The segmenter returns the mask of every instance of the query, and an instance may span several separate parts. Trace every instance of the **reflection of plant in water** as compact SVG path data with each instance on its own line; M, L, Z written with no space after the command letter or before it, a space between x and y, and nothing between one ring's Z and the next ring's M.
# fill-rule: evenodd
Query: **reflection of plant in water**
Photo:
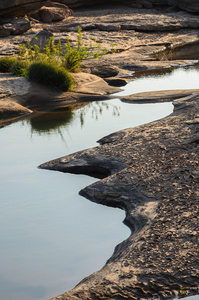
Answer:
M68 124L72 121L73 117L73 112L70 110L66 110L68 111L52 112L42 113L36 116L34 116L29 120L27 121L30 123L31 127L31 133L32 135L35 131L36 132L40 135L44 135L45 134L49 135L53 132L58 133L63 141L66 145L66 142L64 138L64 134L62 132L62 128L64 128L65 129Z
M110 102L101 101L99 101L93 102L84 107L79 110L79 115L80 119L81 127L83 127L85 119L85 117L87 117L89 110L91 113L91 117L94 119L98 120L100 115L101 115L105 112L103 111L106 110L112 109L112 115L115 116L120 116L120 107L116 106L118 105L114 105L109 101Z
M89 102L79 103L78 102L77 106L69 107L64 111L39 112L39 113L33 115L28 119L22 122L24 126L26 121L30 124L31 128L31 136L35 133L39 134L40 136L49 135L53 133L60 135L62 141L67 144L64 131L67 130L67 134L70 136L67 129L71 130L70 129L70 124L72 124L75 119L79 119L81 127L83 127L86 119L91 119L98 120L100 115L102 117L105 112L109 110L109 114L111 112L112 115L117 117L120 116L120 106L113 104L110 99L109 101L103 101L88 103Z

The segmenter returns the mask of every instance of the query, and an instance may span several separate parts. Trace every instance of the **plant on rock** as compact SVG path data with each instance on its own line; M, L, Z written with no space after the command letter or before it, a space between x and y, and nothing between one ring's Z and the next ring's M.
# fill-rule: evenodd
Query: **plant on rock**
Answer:
M73 79L69 72L67 70L60 67L55 64L44 62L35 62L30 65L28 69L28 78L33 81L49 86L62 91L66 91L71 90L71 88L73 84Z
M82 32L81 28L78 28L77 40L73 46L68 38L63 48L60 40L55 44L55 37L50 37L47 42L47 43L42 52L40 52L40 48L38 44L38 40L36 37L33 45L29 42L24 45L19 45L20 49L18 58L13 57L1 58L0 61L0 72L7 72L11 71L15 76L22 76L27 77L31 80L53 87L59 90L66 91L70 90L73 84L73 79L69 72L78 72L84 59L89 58L99 58L107 53L107 49L102 49L100 43L97 43L96 39L91 40L89 46L85 46L82 36ZM111 52L115 52L113 48Z
M20 60L18 60L12 65L11 70L11 71L14 76L21 77L27 77L28 67L28 63L25 62Z
M1 57L0 60L0 72L5 73L10 72L13 65L17 62L17 58L13 57Z

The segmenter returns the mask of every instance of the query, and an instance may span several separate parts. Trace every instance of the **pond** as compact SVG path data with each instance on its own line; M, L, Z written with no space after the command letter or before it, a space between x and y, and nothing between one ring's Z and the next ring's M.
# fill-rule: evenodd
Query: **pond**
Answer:
M6 300L43 300L53 297L70 289L86 276L102 267L113 252L115 246L130 235L130 229L121 223L125 216L122 210L102 206L91 202L78 195L79 190L96 181L97 179L82 175L75 175L38 169L37 166L49 160L97 145L96 141L106 135L121 129L136 126L162 118L170 114L173 108L171 103L147 104L132 104L122 103L118 98L111 100L91 103L77 110L71 111L44 113L32 116L0 129L1 148L0 153L1 175L0 173L1 191L0 207L2 212L0 223L0 298ZM147 76L135 79L129 83L121 94L128 94L143 91L163 89L198 88L199 72L195 70L178 69L163 75L153 76Z

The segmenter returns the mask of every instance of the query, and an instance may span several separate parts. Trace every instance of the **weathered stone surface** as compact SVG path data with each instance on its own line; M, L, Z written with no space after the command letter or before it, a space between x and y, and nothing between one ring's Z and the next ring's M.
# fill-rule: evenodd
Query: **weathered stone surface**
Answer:
M26 107L33 109L37 108L37 110L53 110L54 108L61 107L71 106L77 102L83 102L112 99L110 93L115 93L121 90L117 88L109 86L104 80L94 75L85 73L78 73L74 74L75 84L73 92L68 92L60 93L55 90L49 88L29 81L25 78L15 77L9 74L0 74L0 99L5 102L0 102L0 106L4 104L2 107L5 107L7 99L10 103L10 101L17 103L23 106L25 111L27 111ZM9 104L9 113L10 115L13 107L13 116L16 110L14 106ZM5 117L9 117L7 111L3 108L1 115L2 117L5 111Z
M79 173L100 172L107 177L81 190L80 194L97 203L122 208L127 212L125 222L132 230L131 236L116 247L114 253L103 268L81 281L74 289L52 299L56 300L131 299L170 299L180 295L182 286L186 286L186 292L192 294L198 294L199 266L199 234L198 229L199 223L198 212L199 190L198 153L199 137L198 133L199 125L198 119L199 93L195 93L187 97L174 101L174 113L170 116L156 122L130 129L123 130L101 139L100 146L63 157L46 163L39 167L66 172Z
M0 37L5 37L9 36L11 32L9 32L11 31L4 26L5 25L0 25Z
M30 45L34 47L35 43L36 44L39 46L40 50L40 52L42 52L46 45L47 45L50 38L54 36L53 35L50 31L44 30L41 31L35 35L36 36L32 38L30 42Z
M0 16L5 17L10 17L23 16L36 10L47 4L51 0L27 0L29 1L23 0L2 0L0 4ZM199 12L199 5L197 0L192 1L190 0L182 0L184 1L176 0L130 0L126 2L132 7L137 8L144 8L151 9L155 5L167 5L176 6L184 10L191 12ZM61 3L70 7L79 7L87 5L93 5L93 1L89 0L56 0L55 2ZM108 2L102 0L96 0L94 4L103 4ZM120 0L116 0L112 3L124 3Z
M198 0L173 0L169 3L177 6L180 8L189 12L193 12L198 13L199 11L199 4Z
M176 6L184 10L191 12L199 12L199 4L197 0L150 0L144 1L146 0L129 0L125 2L127 3L134 8L146 8L150 9L155 5L167 6L171 5L172 6ZM70 6L71 7L76 7L88 5L93 5L93 2L90 0L57 0L57 2L63 3ZM94 2L96 3L94 4L102 4L107 2L103 0L99 0ZM119 3L123 3L123 1L117 0L111 2Z
M49 2L52 2L49 0L2 0L0 4L0 17L21 17L37 10L43 6L48 5ZM184 1L176 0L130 0L125 2L132 7L137 8L145 8L150 9L154 6L159 5L165 5L170 6L168 5L176 6L184 10L191 12L199 12L199 5L197 0L192 1L190 0L182 0ZM79 7L87 5L93 5L93 1L89 0L56 0L56 2L66 5L70 7ZM43 15L49 20L52 10L48 8L43 11ZM95 4L102 4L107 3L105 0L95 0ZM112 0L113 3L123 3L123 1L119 0ZM62 12L58 12L54 15L61 17ZM48 14L48 19L47 17Z
M42 166L50 168L73 172L98 173L108 177L82 190L81 194L98 203L124 208L127 213L125 222L132 230L132 235L125 241L116 247L114 254L102 270L92 275L83 281L73 290L54 299L144 299L173 297L179 293L182 285L186 287L191 293L196 292L193 287L198 286L198 224L198 175L198 140L199 120L198 111L198 95L183 95L187 98L175 101L175 113L167 119L143 126L118 132L100 140L101 146L69 156ZM65 29L76 28L80 25L85 28L97 29L96 24L112 24L121 26L121 31L112 31L110 35L105 31L83 32L83 37L89 43L91 38L95 37L105 47L113 42L118 42L118 53L109 54L96 61L87 60L84 64L84 70L99 73L104 77L122 74L124 68L129 72L133 70L141 70L154 69L178 64L183 65L192 62L183 60L174 62L162 61L153 61L146 54L155 50L160 50L176 42L183 43L198 38L198 24L197 17L184 13L167 14L155 11L148 13L144 10L137 11L129 8L119 9L117 13L110 14L110 10L98 10L91 13L88 9L83 16L81 11L69 21L53 26L44 24L46 28L55 32L56 41L60 38L64 44L69 35L71 41L75 42L77 33ZM45 110L73 104L80 100L88 101L110 99L108 87L103 83L101 93L98 84L91 75L87 73L88 77L81 79L76 77L79 91L59 95L51 90L31 84L25 79L9 78L4 82L0 81L0 97L6 101L7 97L11 97L23 105L38 106ZM23 37L17 36L2 39L1 48L1 54L16 53L16 45L32 37L43 28L40 24L36 24L31 34ZM149 97L153 101L158 100L152 95L134 95L145 102ZM153 33L145 33L146 21L154 29ZM172 32L165 30L161 32L156 31L159 25L166 28L172 28ZM178 97L173 91L169 96L165 95L164 99ZM134 99L123 98L128 102ZM124 26L129 26L128 32Z
M22 34L31 28L31 26L30 21L26 18L13 18L15 19L10 19L2 21L1 19L0 24L2 23L2 25L0 25L0 37L5 37L11 35L17 35Z
M38 9L47 3L49 1L43 0L1 0L0 3L0 16L1 18L14 17L22 17Z
M32 111L25 107L11 100L5 99L7 100L0 100L0 118L16 117L16 116L28 114L32 113Z
M190 89L188 90L168 90L158 91L148 92L138 93L131 95L128 96L124 96L120 98L123 102L130 103L150 103L165 102L172 101L178 99L183 98L197 92L199 93L199 89Z
M54 2L52 3L47 4L49 5L44 6L38 11L38 15L39 15L41 21L48 23L52 22L53 21L59 21L63 20L68 17L72 15L72 11L65 5Z

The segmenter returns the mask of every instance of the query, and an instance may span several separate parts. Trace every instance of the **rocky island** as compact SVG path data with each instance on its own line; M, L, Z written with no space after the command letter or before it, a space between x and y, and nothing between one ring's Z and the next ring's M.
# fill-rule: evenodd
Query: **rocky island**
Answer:
M121 98L122 101L146 102L173 101L174 110L171 115L161 120L141 126L120 131L102 138L98 147L86 150L44 163L39 167L64 172L89 174L100 173L103 179L81 190L80 194L92 201L101 204L124 209L126 213L125 223L131 230L130 237L117 246L113 254L102 269L82 280L74 289L52 299L68 300L87 299L172 299L178 296L198 294L199 276L199 236L198 232L199 198L199 170L198 166L199 156L199 90L178 90L135 94ZM0 7L1 23L0 27L1 43L1 56L17 54L19 44L31 39L42 30L50 31L58 41L59 38L64 42L68 37L72 40L76 38L78 26L82 27L82 34L85 41L95 38L104 47L108 47L108 53L97 60L85 60L80 73L74 74L76 84L72 92L59 93L30 82L24 78L15 78L9 74L0 76L0 112L1 116L0 125L4 126L25 115L34 113L34 108L65 106L78 103L112 98L111 94L118 90L119 83L124 84L133 77L132 72L141 71L153 72L160 69L194 64L198 58L199 8L198 1L158 0L116 2L106 5L101 1L96 1L97 6L93 6L92 1L71 0L49 1L2 1ZM112 54L110 50L113 43L117 45L117 51Z

